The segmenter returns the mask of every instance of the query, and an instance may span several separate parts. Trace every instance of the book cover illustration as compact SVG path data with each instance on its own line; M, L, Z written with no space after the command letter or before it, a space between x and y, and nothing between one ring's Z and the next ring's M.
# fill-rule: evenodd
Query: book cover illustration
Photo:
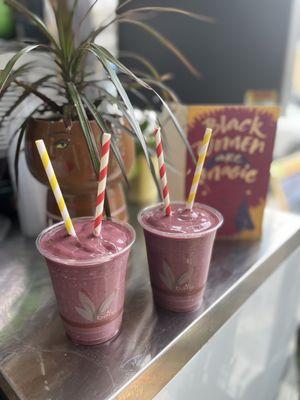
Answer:
M219 232L219 237L225 237L247 239L255 239L261 237L262 221L269 183L270 172L279 108L275 107L217 106L188 106L187 115L187 136L196 155L207 127L214 129L203 171L196 199L217 209L224 215L224 223ZM193 176L194 166L191 157L187 154L186 163L185 196L188 194Z

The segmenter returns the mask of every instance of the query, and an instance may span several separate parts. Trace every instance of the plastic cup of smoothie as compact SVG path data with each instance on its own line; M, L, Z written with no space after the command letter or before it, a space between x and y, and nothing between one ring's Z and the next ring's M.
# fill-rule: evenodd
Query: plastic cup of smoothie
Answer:
M72 220L79 240L68 235L63 222L54 225L41 232L36 241L37 248L46 260L56 297L59 313L62 319L67 336L75 343L86 345L95 345L109 340L118 334L121 326L124 306L126 272L129 253L135 238L135 231L129 224L115 220L103 220L101 234L97 239L93 234L93 217L85 217Z
M217 230L223 222L223 216L216 210L203 204L195 203L192 211L185 209L185 203L179 202L171 203L172 211L170 216L165 216L163 204L151 206L144 209L138 214L138 220L144 231L151 282L154 300L159 306L170 311L181 312L195 311L200 307L208 275L213 245Z

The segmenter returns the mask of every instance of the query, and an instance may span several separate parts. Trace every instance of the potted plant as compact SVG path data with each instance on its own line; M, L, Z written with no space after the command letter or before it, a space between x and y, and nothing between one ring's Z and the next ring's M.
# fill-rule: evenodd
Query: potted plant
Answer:
M15 163L17 168L20 147L25 134L25 152L30 171L41 183L48 184L34 145L34 140L42 138L46 144L72 216L89 215L93 213L98 171L101 132L107 131L112 132L112 150L114 155L109 166L108 196L112 211L120 208L124 196L119 180L121 173L125 177L132 165L134 154L134 147L130 135L138 141L154 179L156 178L148 147L138 122L135 117L133 108L127 92L139 93L140 88L150 91L166 109L185 145L189 147L185 135L164 98L172 93L157 72L150 63L136 55L127 54L127 57L137 57L149 72L131 71L106 49L96 44L94 39L113 23L132 23L152 34L173 52L193 73L197 72L175 46L146 23L144 18L155 13L175 12L205 21L212 21L209 18L171 7L142 7L131 9L123 9L130 1L125 1L119 5L116 16L104 22L85 39L81 43L76 44L73 20L78 1L74 1L70 8L67 0L50 1L56 23L57 35L51 34L44 23L21 3L15 0L6 0L7 4L14 10L25 16L43 33L49 44L27 44L15 54L0 73L0 99L9 88L18 87L23 91L4 117L8 117L16 107L31 95L36 96L40 101L39 107L29 113L18 131L18 140ZM49 65L43 76L34 82L27 82L25 73L26 69L36 67L26 64L16 69L16 64L25 54L38 49L48 54L54 65ZM117 91L116 96L106 90L101 81L86 70L86 58L90 53L94 56ZM48 212L56 218L55 203L48 197ZM80 24L82 24L97 1L92 3ZM126 213L120 213L117 217L126 218Z

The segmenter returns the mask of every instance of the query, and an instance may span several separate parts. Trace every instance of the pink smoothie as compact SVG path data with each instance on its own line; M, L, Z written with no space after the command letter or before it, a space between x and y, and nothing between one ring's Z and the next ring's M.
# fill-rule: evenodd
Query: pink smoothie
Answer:
M118 333L121 325L123 313L127 264L130 249L135 239L135 233L132 227L128 224L116 221L103 221L100 237L93 237L93 218L80 218L74 221L74 226L78 236L78 240L67 234L63 223L56 224L42 232L37 239L37 248L46 259L57 301L59 312L63 321L67 335L76 343L89 345L101 343L110 339Z
M217 229L221 226L223 219L221 215L217 210L202 204L195 203L192 211L186 210L184 203L173 203L171 216L165 216L163 206L159 205L146 208L139 215L139 221L144 230L150 275L154 298L157 304L166 309L179 312L192 311L200 307L208 274L213 245Z

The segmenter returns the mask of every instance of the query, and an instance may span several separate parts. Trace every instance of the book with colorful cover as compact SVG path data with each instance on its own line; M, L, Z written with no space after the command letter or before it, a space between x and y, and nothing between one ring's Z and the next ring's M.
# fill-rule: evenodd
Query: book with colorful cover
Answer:
M184 126L189 141L196 155L207 127L213 129L213 133L196 198L196 201L207 204L217 209L223 214L224 223L218 234L221 238L258 239L261 235L263 214L268 190L272 157L277 123L280 111L278 107L261 106L257 107L223 105L219 106L194 106L177 106L175 112ZM173 147L167 152L171 162L180 172L169 172L171 191L174 200L184 200L188 195L193 177L194 165L192 159L183 145L176 140L171 124L166 124L167 141Z

